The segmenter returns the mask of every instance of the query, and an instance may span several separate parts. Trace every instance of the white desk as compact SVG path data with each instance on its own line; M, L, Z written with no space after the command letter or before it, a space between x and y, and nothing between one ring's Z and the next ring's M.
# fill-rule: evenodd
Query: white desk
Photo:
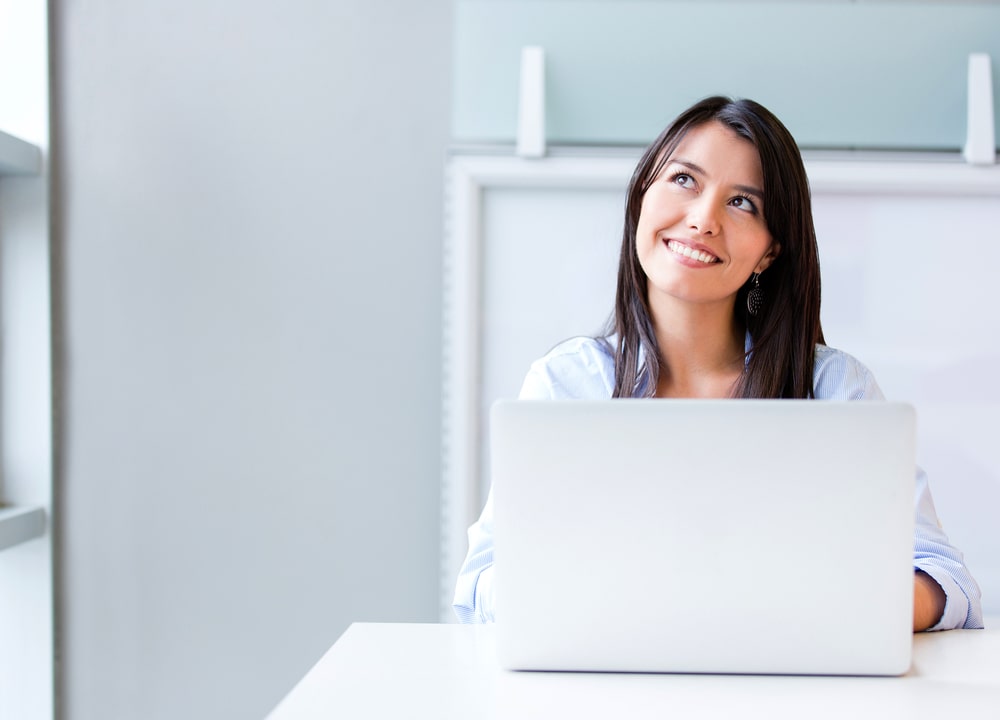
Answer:
M899 678L809 677L628 674L532 673L500 671L494 662L493 627L419 624L353 624L269 716L269 720L302 720L308 718L431 718L438 720L477 718L557 719L562 718L765 718L858 720L864 718L912 720L954 718L965 720L1000 719L1000 618L993 618L985 630L921 634L914 637L914 660L909 674Z

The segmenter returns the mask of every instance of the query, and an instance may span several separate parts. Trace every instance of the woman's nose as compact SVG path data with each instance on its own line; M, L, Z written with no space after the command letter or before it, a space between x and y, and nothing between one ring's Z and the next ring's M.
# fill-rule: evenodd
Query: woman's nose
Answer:
M708 193L704 193L691 203L688 213L688 219L689 227L700 234L711 235L717 235L720 229L720 223L718 203Z

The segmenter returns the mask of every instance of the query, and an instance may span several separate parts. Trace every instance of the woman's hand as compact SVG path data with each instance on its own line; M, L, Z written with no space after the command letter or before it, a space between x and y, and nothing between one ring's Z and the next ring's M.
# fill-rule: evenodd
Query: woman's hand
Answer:
M916 570L914 584L914 604L913 627L914 632L922 631L936 624L940 619L944 610L946 597L942 589L935 580L921 570Z

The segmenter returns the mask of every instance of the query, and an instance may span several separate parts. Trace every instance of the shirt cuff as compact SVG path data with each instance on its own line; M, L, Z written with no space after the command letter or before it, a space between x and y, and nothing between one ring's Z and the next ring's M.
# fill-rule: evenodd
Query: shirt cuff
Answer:
M933 565L925 565L917 564L916 568L930 576L944 591L946 598L945 606L939 621L926 631L950 630L963 627L967 619L969 608L969 602L964 592L954 579L945 571Z
M482 571L479 576L477 581L475 593L475 604L479 621L485 623L494 621L493 594L493 573L494 567L490 566Z

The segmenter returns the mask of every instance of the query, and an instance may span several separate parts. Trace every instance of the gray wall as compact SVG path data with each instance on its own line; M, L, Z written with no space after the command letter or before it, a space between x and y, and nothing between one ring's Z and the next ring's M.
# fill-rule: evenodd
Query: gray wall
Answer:
M59 704L62 718L242 718L263 716L353 620L434 621L437 609L440 395L442 172L448 136L452 1L362 0L193 0L122 3L105 0L56 0L52 3L54 103L58 550Z

